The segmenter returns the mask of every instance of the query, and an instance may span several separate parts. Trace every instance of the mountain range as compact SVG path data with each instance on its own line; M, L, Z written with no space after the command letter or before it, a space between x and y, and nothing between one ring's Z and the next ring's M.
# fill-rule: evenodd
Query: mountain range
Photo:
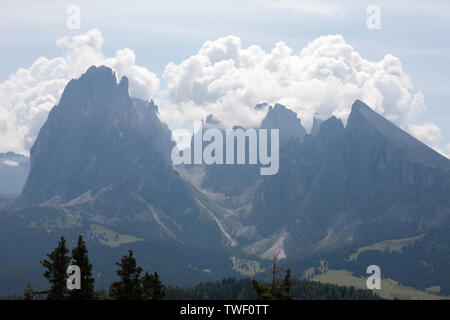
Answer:
M311 133L307 132L295 113L282 105L259 104L256 108L268 110L260 128L280 130L280 171L274 176L260 176L258 165L172 165L169 154L174 146L168 126L159 119L158 107L155 103L129 97L127 77L117 82L115 73L110 68L93 66L79 78L68 83L58 104L51 111L30 152L30 166L28 175L25 158L12 154L0 155L0 163L23 164L20 173L5 173L0 165L0 179L16 185L9 190L0 185L4 194L18 193L16 176L29 175L19 196L2 200L0 212L0 281L4 292L16 291L30 279L42 285L37 278L42 271L37 263L55 244L58 237L64 234L72 243L78 234L85 235L101 283L107 285L114 275L113 263L130 248L138 252L149 266L158 270L166 281L181 285L231 275L253 275L261 273L274 256L302 275L313 266L315 276L326 275L326 270L314 267L327 261L327 268L352 271L354 275L362 276L368 264L380 264L384 275L419 290L439 287L439 294L450 295L450 229L450 161L393 124L359 100L355 101L346 125L335 117L323 120L315 119ZM224 130L220 122L210 115L204 125Z

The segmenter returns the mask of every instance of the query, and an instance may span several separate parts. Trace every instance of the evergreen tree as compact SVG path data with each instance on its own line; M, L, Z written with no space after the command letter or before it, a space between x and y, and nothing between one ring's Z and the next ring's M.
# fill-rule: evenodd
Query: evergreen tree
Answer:
M67 292L67 269L71 258L67 255L69 250L66 246L66 242L64 237L61 237L57 247L51 253L47 254L48 260L41 261L42 266L47 269L44 274L44 277L47 278L51 286L50 290L48 291L47 300L62 300L66 298Z
M268 285L259 282L254 279L253 281L252 279L252 287L257 297L257 300L274 300L274 297L271 292L272 291L270 287Z
M146 272L142 280L143 294L143 299L146 300L160 300L163 298L164 294L164 288L160 280L158 273L156 273L152 274L148 272Z
M75 289L69 291L69 295L70 299L75 300L92 300L97 298L94 284L95 280L92 273L92 265L89 261L87 248L82 236L80 235L78 239L77 247L72 250L72 254L73 264L80 268L81 276L81 289Z
M222 300L229 299L231 294L231 298L239 300L268 299L287 299L310 300L322 300L327 299L336 300L350 300L354 299L361 300L380 300L381 298L371 290L348 287L322 283L314 281L299 280L292 281L288 273L280 282L278 287L281 292L285 291L285 295L274 297L271 294L271 285L257 282L257 288L262 288L258 297L252 289L252 279L225 279L221 281L200 283L193 287L182 288L167 286L165 289L165 294L164 298L170 300L201 300L206 298L214 300ZM286 294L288 290L283 288L291 286L287 284L293 284L289 294Z
M291 271L289 268L286 272L285 278L278 288L276 288L275 296L277 300L292 300L291 294L291 290L295 283L291 279Z
M249 295L245 287L240 290L238 295L236 299L239 300L250 300L248 299Z
M290 269L287 270L285 276L283 280L280 285L277 276L279 272L277 268L277 257L275 256L273 260L272 271L272 282L270 286L259 282L255 280L252 281L252 287L256 295L258 300L291 300L291 290L295 283L291 279L291 273Z
M118 262L115 264L121 268L116 271L121 280L117 282L115 282L111 285L110 294L111 297L117 300L141 300L143 297L143 290L141 284L141 274L143 270L139 265L138 267L136 261L133 256L133 252L130 250L128 256L123 256L120 263Z
M31 282L28 282L23 296L23 300L33 300L36 294L37 294L34 290L31 285Z

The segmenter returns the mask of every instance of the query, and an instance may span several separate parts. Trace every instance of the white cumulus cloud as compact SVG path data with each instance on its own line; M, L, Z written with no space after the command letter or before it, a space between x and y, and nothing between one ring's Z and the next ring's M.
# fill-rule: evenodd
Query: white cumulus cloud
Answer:
M370 61L364 58L339 35L330 35L317 38L299 52L295 52L283 42L278 42L269 53L255 44L244 48L239 37L229 36L206 42L196 54L178 64L168 63L163 76L167 83L167 105L163 106L162 117L183 127L183 122L204 119L211 113L227 127L235 125L248 126L258 126L265 115L265 111L254 110L254 106L262 102L281 103L295 111L307 129L311 128L314 115L325 118L335 115L345 122L351 110L352 103L357 99L364 101L376 111L430 145L435 146L440 136L440 128L430 122L424 125L415 124L415 120L426 108L423 95L415 90L399 59L389 54L379 61Z
M94 29L84 34L60 39L56 42L64 53L59 57L51 59L40 57L28 68L20 68L0 85L0 152L12 151L27 154L51 108L56 105L65 86L70 79L78 77L92 65L106 65L113 68L119 77L126 76L130 79L130 96L147 99L157 96L160 104L161 118L173 128L190 128L194 120L204 119L210 114L221 121L224 127L239 125L246 127L258 127L267 110L255 110L254 106L262 102L281 103L295 111L306 128L310 130L314 115L324 119L334 114L345 122L350 112L352 103L357 99L364 101L375 110L432 147L437 148L442 135L439 127L432 123L417 123L418 116L426 109L423 95L415 90L399 59L389 54L379 61L370 61L364 58L339 35L330 35L317 38L299 52L295 52L283 42L279 42L268 53L257 45L243 47L240 37L228 36L212 41L206 41L197 53L178 64L170 63L166 66L163 76L168 90L159 91L160 79L144 67L136 65L135 53L127 48L119 50L112 57L107 57L102 53L103 38L99 30Z
M103 38L99 30L93 29L84 34L71 37L66 37L58 40L57 44L65 53L60 57L49 59L40 56L29 68L20 68L5 81L0 84L0 152L12 151L20 153L27 154L48 114L52 107L57 104L65 86L70 79L79 77L83 73L92 65L107 65L115 70L119 78L126 75L129 79L130 95L141 98L150 99L159 88L160 82L157 76L145 68L136 65L136 58L134 52L127 48L117 51L113 57L107 57L102 53Z
M443 153L446 157L450 159L450 144L449 144L445 147L445 151Z
M403 129L404 129L410 133L415 137L429 146L436 149L439 149L439 143L442 137L441 130L436 124L429 122L424 123L426 124L420 125L414 124L410 124L406 125Z

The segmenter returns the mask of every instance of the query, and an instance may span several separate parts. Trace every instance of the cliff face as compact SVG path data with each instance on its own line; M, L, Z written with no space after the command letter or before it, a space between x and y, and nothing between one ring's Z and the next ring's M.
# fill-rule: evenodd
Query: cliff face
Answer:
M173 146L170 129L158 119L158 108L154 103L130 98L128 94L128 81L124 76L118 84L112 70L105 67L92 67L78 79L70 81L64 91L59 104L52 109L31 150L31 171L23 192L15 203L16 207L43 205L64 208L88 221L100 223L142 236L157 239L166 239L190 243L207 243L211 245L219 245L223 236L213 218L202 217L201 209L190 187L172 168L169 155Z
M62 203L70 200L89 190L96 191L108 186L127 176L137 175L139 171L152 166L164 167L165 156L157 148L159 141L157 140L158 134L165 136L165 143L170 146L170 131L160 123L156 116L157 108L152 103L148 104L130 98L128 94L128 80L124 77L118 85L112 70L105 67L92 67L79 79L70 81L64 91L59 104L53 108L36 141L31 150L31 172L21 196L21 203L26 204L39 204L52 199Z
M290 142L281 155L280 174L265 178L254 197L251 218L263 236L268 237L285 232L291 249L305 252L324 247L415 235L438 224L450 215L450 161L386 120L360 101L355 101L345 129L340 120L333 117L323 122L315 135L309 135L301 142Z
M267 114L265 118L262 122L260 127L263 129L279 129L280 133L280 144L282 145L291 139L302 139L306 135L306 131L301 124L301 122L293 111L280 104L275 104L274 107L270 106Z

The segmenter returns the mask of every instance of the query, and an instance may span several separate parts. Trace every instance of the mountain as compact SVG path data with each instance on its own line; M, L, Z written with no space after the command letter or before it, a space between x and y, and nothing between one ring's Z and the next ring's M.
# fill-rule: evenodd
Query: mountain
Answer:
M246 217L251 213L251 206L255 192L261 183L260 167L258 164L250 165L217 165L189 166L182 166L177 168L185 179L194 185L200 190L212 197L214 202L229 211L233 213L233 220L235 224L233 231L234 236L240 239L240 243L246 243L255 239L254 221L246 221ZM258 129L267 129L269 133L271 129L279 129L280 147L282 150L289 140L302 140L306 135L306 131L302 126L301 121L293 111L280 104L276 104L272 107L266 103L261 103L254 108L259 109L267 109L267 113ZM220 123L210 114L202 125L206 128L216 128L222 131L225 137L225 132ZM245 148L247 156L246 163L248 163L248 154L249 147L247 142ZM226 156L225 140L224 142L224 159ZM248 128L237 127L232 128L245 130ZM235 146L235 156L236 154L236 144Z
M306 131L303 127L300 120L298 119L296 114L291 110L280 104L276 104L272 107L270 105L266 116L263 120L260 127L262 129L279 129L280 133L280 145L282 145L292 138L295 139L302 139L306 135Z
M280 151L280 170L277 175L262 177L256 173L249 179L250 167L202 166L203 174L194 179L203 191L214 195L215 202L232 211L238 224L232 234L247 253L265 259L278 255L287 267L298 266L299 273L329 258L335 268L346 268L360 276L366 276L363 267L374 263L384 266L383 273L408 285L424 290L439 284L440 293L450 294L450 280L446 272L450 267L450 241L446 235L450 234L450 161L373 111L369 106L358 100L354 103L346 126L335 116L323 121L315 118L311 134L303 134L301 130L285 130L280 133L293 132L301 133L284 139ZM294 113L284 112L283 107L270 107L263 123L266 128L282 128L284 123L301 124ZM290 120L276 121L280 116L274 116L275 111L291 116ZM349 258L362 251L354 260Z
M355 101L345 129L340 120L333 117L323 122L316 136L309 135L300 143L290 143L281 157L279 174L264 180L254 196L251 220L256 221L257 228L264 237L270 237L277 233L285 240L291 241L292 250L306 253L326 246L341 246L345 244L404 237L415 235L444 221L450 214L450 161L389 122L360 101Z
M404 285L424 290L436 287L441 294L450 294L450 280L448 273L450 264L450 161L379 115L361 101L355 101L345 128L341 120L332 117L324 121L316 120L312 132L301 139L288 141L280 150L280 173L274 176L263 177L260 184L246 196L252 203L240 203L247 211L241 218L240 235L251 235L249 242L237 237L246 252L268 260L275 255L283 259L284 266L303 272L326 261L332 267L344 270L337 277L337 284L349 269L358 277L366 277L366 266L373 264L381 265L384 276L399 281Z
M2 240L0 244L0 280L5 263L9 268L18 261L28 261L38 253L43 256L51 247L50 239L56 240L58 236L65 235L71 242L80 234L84 234L90 246L116 248L126 245L140 251L152 251L151 259L157 259L157 269L178 270L179 275L191 274L180 283L192 281L197 273L203 274L202 268L196 272L199 261L198 254L207 252L212 259L203 269L215 266L216 261L229 261L214 269L220 275L220 268L227 269L232 262L224 252L235 243L226 230L232 226L224 215L225 211L214 205L191 185L183 180L172 167L170 153L174 145L168 126L159 120L158 108L154 103L132 98L128 95L128 80L125 76L117 83L115 74L110 68L93 66L78 79L71 80L67 85L58 104L52 109L31 150L31 166L29 176L19 197L5 204L0 214ZM34 239L42 244L31 252L21 239ZM165 264L168 258L178 262L183 261L183 265L171 264L168 268ZM114 268L113 255L108 255L105 259L110 260L109 273ZM26 270L35 275L38 269L30 271L27 264ZM103 256L96 248L95 255ZM176 252L185 252L173 258Z
M315 119L311 135L306 132L296 114L285 106L261 104L256 107L268 111L259 128L280 130L280 163L278 175L260 176L259 165L171 165L170 154L174 146L169 128L159 118L158 107L155 103L129 97L127 77L117 82L115 73L109 67L92 67L79 78L68 83L58 104L51 111L30 152L30 174L18 198L0 204L0 283L4 294L25 287L27 280L37 280L37 287L43 286L39 262L55 245L58 237L65 235L72 246L79 234L85 235L101 284L108 285L114 277L114 263L131 247L144 265L158 271L165 282L178 285L239 275L254 275L261 272L276 254L283 264L299 274L316 266L349 270L362 277L368 264L382 264L383 274L422 290L439 286L442 294L450 294L450 238L450 161L394 125L359 100L354 103L346 125L335 117L324 120ZM204 123L205 127L223 129L219 121L210 114ZM6 159L9 166L26 159L9 154Z
M39 204L51 200L60 204L68 202L88 191L96 192L128 176L136 176L146 167L162 168L168 165L168 156L157 150L157 139L165 139L164 143L170 148L170 132L167 126L163 127L156 116L157 108L151 101L148 105L128 97L128 80L124 77L118 85L112 70L105 67L92 67L79 79L71 80L65 88L59 104L52 109L31 150L31 169L29 177L20 198L20 203L27 205Z
M63 93L59 104L52 109L31 150L31 171L22 193L9 207L18 209L36 206L57 208L81 221L93 223L144 239L172 240L180 243L205 246L222 246L222 242L227 242L226 232L221 232L221 224L189 184L182 180L177 172L173 170L169 156L173 144L170 131L158 118L158 107L153 103L131 98L128 94L128 80L124 76L118 84L115 75L108 67L91 67L84 75L69 82Z
M346 127L335 116L323 121L316 118L310 135L306 133L295 113L280 105L270 106L261 127L268 128L280 128L280 172L275 176L261 177L258 173L257 166L228 166L224 165L194 166L183 176L205 192L213 194L215 202L232 211L238 224L233 234L247 253L268 258L279 252L281 257L307 256L321 250L378 241L415 236L438 225L444 225L449 216L450 200L450 161L379 115L358 99L353 105Z
M249 147L247 142L245 147L246 153L246 161L247 165L212 165L203 167L204 173L200 187L217 193L221 193L228 197L232 197L246 193L246 189L253 189L260 179L260 169L259 165L248 165L248 159ZM265 104L255 106L256 110L267 107L267 113L258 129L267 129L269 133L271 129L279 129L280 148L282 147L291 139L301 139L307 134L296 114L291 110L280 104L276 104L272 106ZM204 124L205 128L216 128L221 129L225 137L225 131L221 128L221 124L210 115L206 120ZM224 160L226 156L225 140L224 142ZM248 128L237 127L232 128L245 130ZM234 154L236 155L236 145Z
M29 162L29 158L22 155L11 152L6 153L0 153L0 197L2 196L19 194L21 191L24 185L28 175L30 166Z

